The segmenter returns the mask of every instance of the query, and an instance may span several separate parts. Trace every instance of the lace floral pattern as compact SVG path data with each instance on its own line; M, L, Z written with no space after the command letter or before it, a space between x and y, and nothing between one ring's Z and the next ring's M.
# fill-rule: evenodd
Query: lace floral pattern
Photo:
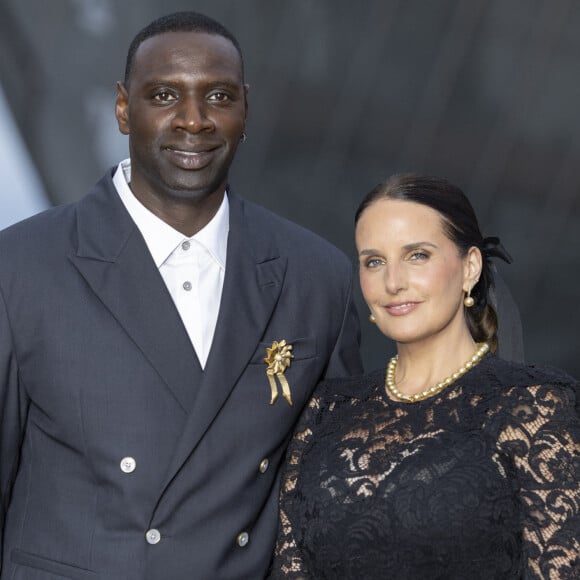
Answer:
M281 491L281 522L271 578L302 579L363 579L384 578L409 579L580 579L580 488L579 420L574 408L577 386L572 379L559 371L514 365L489 354L479 365L438 396L413 404L393 402L384 392L384 372L323 383L305 411L290 446Z

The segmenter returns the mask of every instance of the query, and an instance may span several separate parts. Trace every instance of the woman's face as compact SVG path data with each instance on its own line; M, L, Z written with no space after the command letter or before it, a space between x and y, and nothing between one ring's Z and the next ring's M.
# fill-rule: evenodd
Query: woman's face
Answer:
M363 295L382 332L399 343L415 343L467 329L463 308L464 291L472 287L478 278L481 270L481 254L476 247L471 248L465 258L461 256L457 247L445 234L441 215L430 207L410 201L383 199L375 202L366 208L360 217L356 229L356 243L359 259L360 282Z

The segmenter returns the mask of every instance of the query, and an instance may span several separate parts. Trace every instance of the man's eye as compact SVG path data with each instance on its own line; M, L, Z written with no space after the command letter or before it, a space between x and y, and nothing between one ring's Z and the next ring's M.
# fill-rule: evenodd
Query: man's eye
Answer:
M209 95L209 100L215 102L224 102L229 100L229 95L224 92L219 92L219 91L213 93Z
M160 102L169 102L173 100L175 100L175 96L171 93L168 91L163 91L156 93L153 97L154 100Z

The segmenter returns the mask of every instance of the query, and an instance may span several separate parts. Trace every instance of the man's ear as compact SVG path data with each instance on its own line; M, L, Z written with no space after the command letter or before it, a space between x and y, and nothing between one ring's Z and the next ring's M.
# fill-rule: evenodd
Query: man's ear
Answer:
M118 81L116 84L117 92L117 96L115 106L115 114L118 124L119 131L126 136L130 134L128 107L128 92L122 82Z
M249 84L245 84L243 85L244 91L245 111L245 117L247 120L248 106L248 94L250 86Z

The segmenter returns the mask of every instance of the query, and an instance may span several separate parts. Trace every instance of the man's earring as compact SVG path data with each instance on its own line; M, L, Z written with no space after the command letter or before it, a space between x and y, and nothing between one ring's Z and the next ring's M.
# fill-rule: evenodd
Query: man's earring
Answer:
M244 132L243 132L240 138L240 142L244 143L245 141L246 143L247 138L247 134Z
M370 314L368 318L370 322L374 324L375 322L376 324L376 319L373 314Z
M475 302L473 298L471 296L471 287L467 292L463 302L464 302L464 306L467 308L471 308L474 304Z

